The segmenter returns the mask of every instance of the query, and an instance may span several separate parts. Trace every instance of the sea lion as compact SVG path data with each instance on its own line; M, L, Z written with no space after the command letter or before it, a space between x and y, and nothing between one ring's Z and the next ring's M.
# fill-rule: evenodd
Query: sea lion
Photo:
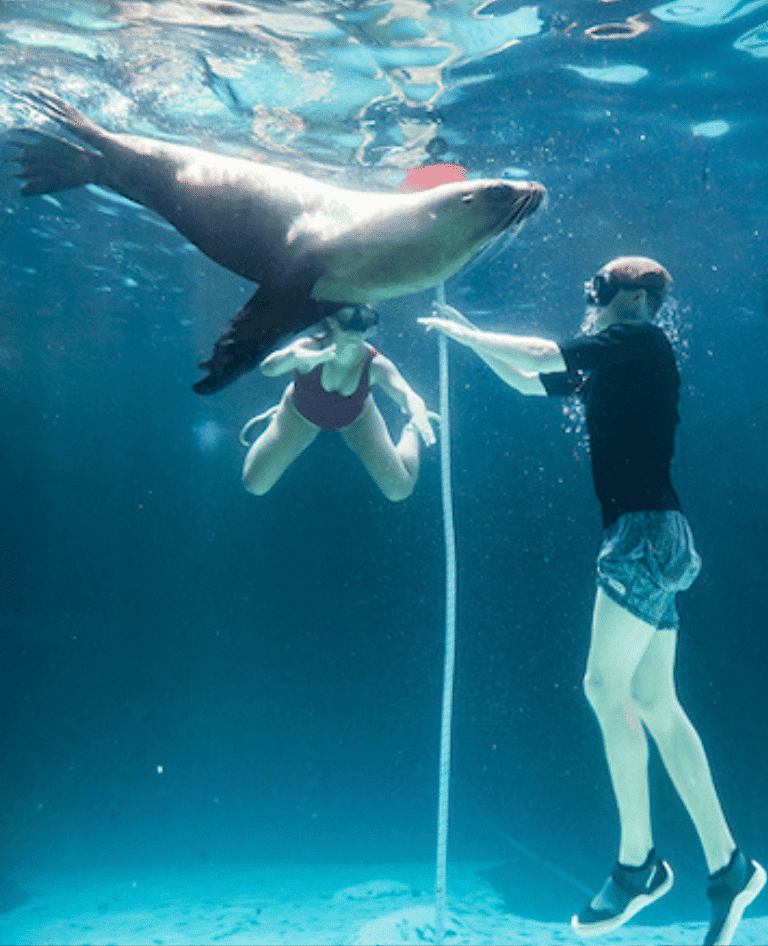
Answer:
M104 186L158 213L212 260L260 286L216 343L211 358L198 366L210 373L192 386L201 395L218 391L255 366L277 344L346 304L372 303L431 288L455 273L494 237L512 225L521 224L541 204L545 191L539 183L489 179L447 183L419 193L395 194L361 192L335 187L291 171L144 137L109 133L53 94L38 89L21 97L88 145L89 149L33 129L22 129L26 139L15 142L24 196L51 193L92 183Z

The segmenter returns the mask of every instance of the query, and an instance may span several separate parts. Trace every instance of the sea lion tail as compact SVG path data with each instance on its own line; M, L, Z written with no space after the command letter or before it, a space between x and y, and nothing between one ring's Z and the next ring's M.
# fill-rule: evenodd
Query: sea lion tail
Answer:
M25 138L10 142L19 150L19 154L9 159L22 165L22 171L17 176L27 181L21 191L25 196L57 192L97 182L99 170L103 161L101 152L111 136L81 113L58 97L43 90L37 89L29 92L13 93L16 97L58 123L78 138L97 150L90 151L66 140L32 129L19 129Z
M105 142L111 137L107 132L86 116L57 96L42 89L36 89L28 92L16 93L17 97L59 124L83 141L95 148L102 149Z
M10 142L20 153L9 159L20 164L23 168L16 176L26 181L21 190L22 194L27 196L58 192L96 182L101 156L65 140L36 131L24 129L25 140Z

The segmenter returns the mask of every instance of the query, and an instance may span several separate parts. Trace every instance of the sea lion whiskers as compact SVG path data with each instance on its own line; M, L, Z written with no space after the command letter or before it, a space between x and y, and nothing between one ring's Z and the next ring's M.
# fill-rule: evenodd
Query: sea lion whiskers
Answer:
M480 265L485 265L496 260L509 250L510 246L522 229L527 219L538 209L546 206L548 199L546 191L534 182L530 191L525 193L518 204L514 207L508 222L490 239L463 265L462 272L471 273Z

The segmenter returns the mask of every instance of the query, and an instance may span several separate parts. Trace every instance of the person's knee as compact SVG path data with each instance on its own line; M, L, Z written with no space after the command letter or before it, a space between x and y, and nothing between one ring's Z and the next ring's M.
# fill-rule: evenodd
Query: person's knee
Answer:
M246 491L256 496L263 496L269 491L274 483L274 479L270 479L251 473L242 475L242 483Z
M641 717L651 730L655 732L672 727L681 709L680 705L674 690L668 686L635 684L632 689L632 697Z
M398 481L381 485L382 492L387 499L392 502L400 502L410 497L413 492L415 485L415 481Z
M632 690L632 697L637 706L639 711L643 714L650 714L657 710L662 701L662 693L660 687L655 685L650 685L633 681Z
M594 710L598 713L603 710L625 703L630 695L628 683L620 678L615 674L607 673L595 666L589 666L583 680L583 690L588 701Z
M244 486L247 492L255 496L265 496L271 487L267 485L259 483L244 483Z
M582 683L583 691L588 702L594 708L604 703L606 699L606 683L604 675L594 668L589 668L584 676Z

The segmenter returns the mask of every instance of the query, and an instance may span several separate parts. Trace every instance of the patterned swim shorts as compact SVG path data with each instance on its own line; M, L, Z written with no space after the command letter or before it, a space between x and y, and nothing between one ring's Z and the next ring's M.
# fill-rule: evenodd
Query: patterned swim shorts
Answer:
M605 531L597 561L597 582L606 594L637 617L659 629L677 629L680 623L674 599L677 593L690 587L700 571L701 560L695 549L692 534L684 515L677 511L627 512Z

